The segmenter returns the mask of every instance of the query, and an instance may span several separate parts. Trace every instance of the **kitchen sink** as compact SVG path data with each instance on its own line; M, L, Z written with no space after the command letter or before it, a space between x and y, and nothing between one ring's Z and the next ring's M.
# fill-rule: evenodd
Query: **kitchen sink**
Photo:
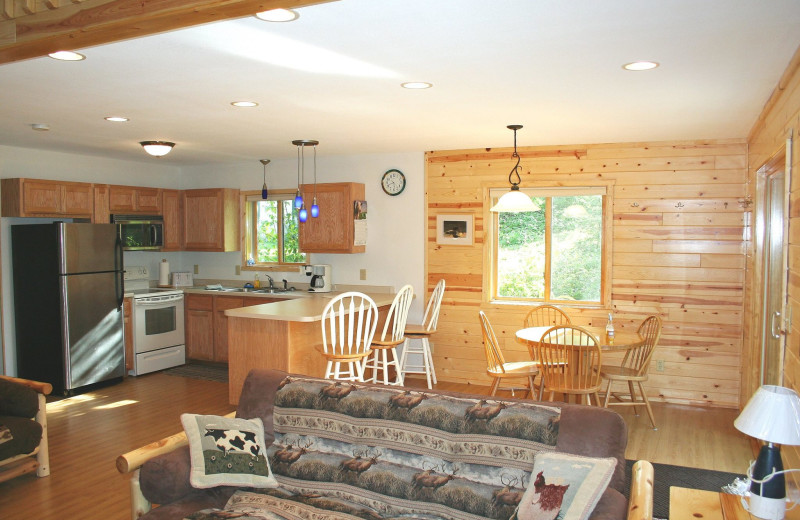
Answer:
M293 292L293 289L273 288L262 288L258 289L246 287L247 288L237 287L215 287L213 288L206 288L205 290L209 291L220 292L247 292L263 294L282 294L286 293Z
M278 294L292 292L292 290L290 289L274 288L266 288L262 289L256 289L251 291L257 293L272 294Z

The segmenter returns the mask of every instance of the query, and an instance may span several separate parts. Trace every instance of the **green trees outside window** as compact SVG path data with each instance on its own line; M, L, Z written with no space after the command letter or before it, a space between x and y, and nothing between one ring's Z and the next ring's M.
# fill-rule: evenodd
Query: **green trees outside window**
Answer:
M602 271L603 195L558 195L548 196L540 190L532 198L539 207L539 211L518 213L499 213L497 229L496 287L498 298L527 299L546 301L568 301L601 302Z

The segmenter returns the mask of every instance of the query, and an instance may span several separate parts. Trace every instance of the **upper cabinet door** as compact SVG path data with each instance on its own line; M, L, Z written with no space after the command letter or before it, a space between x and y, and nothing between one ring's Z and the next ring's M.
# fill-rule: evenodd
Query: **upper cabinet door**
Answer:
M355 246L354 202L365 199L365 186L361 183L327 183L316 185L316 194L320 212L319 217L315 218L309 217L306 222L299 224L299 240L301 251L308 253L363 253L366 249L364 245ZM314 185L303 185L302 190L307 201L306 207L309 208L313 197Z
M183 231L185 250L192 251L220 251L225 252L236 251L240 249L239 236L240 220L239 203L239 190L217 188L209 189L183 190L184 214Z
M161 215L161 190L156 188L145 188L125 186L109 186L109 208L111 213L121 214L134 213Z
M93 211L93 193L91 184L85 183L18 178L2 179L2 216L9 217L60 217L64 216L82 218L91 218Z

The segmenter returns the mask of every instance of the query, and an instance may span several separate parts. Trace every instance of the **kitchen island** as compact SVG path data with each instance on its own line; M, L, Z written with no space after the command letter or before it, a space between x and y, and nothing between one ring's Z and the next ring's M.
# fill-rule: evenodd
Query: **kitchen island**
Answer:
M226 310L228 330L229 400L231 404L238 404L243 382L249 371L254 368L271 368L318 377L324 377L326 361L318 349L322 346L321 324L323 309L339 292L309 294L277 302ZM376 336L380 335L386 315L394 297L393 293L367 292L380 310Z

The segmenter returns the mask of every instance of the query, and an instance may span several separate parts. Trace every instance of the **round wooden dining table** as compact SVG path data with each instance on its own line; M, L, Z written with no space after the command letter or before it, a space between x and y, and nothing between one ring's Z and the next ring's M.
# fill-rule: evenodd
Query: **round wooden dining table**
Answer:
M588 331L597 339L602 351L624 351L642 344L645 339L637 332L617 331L612 338L607 335L604 327L592 326L583 326L582 328ZM546 331L553 327L550 326L533 327L525 328L516 331L516 337L524 341L531 343L538 343Z

